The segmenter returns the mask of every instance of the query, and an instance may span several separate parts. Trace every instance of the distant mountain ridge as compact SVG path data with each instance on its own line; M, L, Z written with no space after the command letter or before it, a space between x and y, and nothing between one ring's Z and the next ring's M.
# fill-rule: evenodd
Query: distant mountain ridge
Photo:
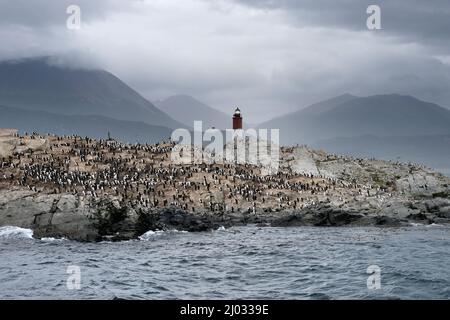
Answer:
M430 135L450 133L450 110L446 109L435 104L422 101L410 96L395 95L380 95L361 98L353 99L330 110L325 113L321 114L321 120L325 125L345 136L353 136L355 131L361 134L372 134L382 136L401 135L405 136Z
M444 108L432 103L425 102L410 96L393 94L389 95L378 95L366 97L356 97L349 95L344 95L318 103L305 109L276 118L258 125L262 128L279 128L281 140L284 144L307 143L312 143L320 140L341 137L351 137L364 135L387 136L413 136L450 134L450 110Z
M280 128L280 139L282 144L308 144L316 148L321 148L328 152L364 157L371 157L421 163L437 169L448 174L450 170L449 152L450 148L450 110L435 104L423 101L410 96L394 94L359 97L346 94L320 102L298 111L273 119L260 125L261 128Z
M342 104L354 99L359 98L359 97L346 93L345 94L335 97L331 98L327 100L316 103L313 104L307 107L296 112L294 113L299 114L297 113L312 115L318 115L322 113L333 109L341 104Z
M106 116L120 120L144 122L148 124L172 128L184 127L182 124L171 118L115 76L105 70L93 70L71 69L51 64L48 57L0 62L0 104L9 107L15 107L30 110L40 110L56 114L73 115L95 115Z

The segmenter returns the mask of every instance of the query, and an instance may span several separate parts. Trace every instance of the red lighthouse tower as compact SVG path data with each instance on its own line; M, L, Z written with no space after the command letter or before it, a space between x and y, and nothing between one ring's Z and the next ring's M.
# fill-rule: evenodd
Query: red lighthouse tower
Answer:
M241 112L239 108L236 108L236 109L233 116L233 129L236 130L238 129L242 129L242 119Z

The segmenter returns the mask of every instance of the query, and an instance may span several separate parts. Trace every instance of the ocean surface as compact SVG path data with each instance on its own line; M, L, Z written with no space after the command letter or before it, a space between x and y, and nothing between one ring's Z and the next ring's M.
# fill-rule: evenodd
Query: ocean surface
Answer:
M58 239L33 239L31 230L9 227L0 228L0 299L111 299L115 298L138 299L450 299L450 227L434 225L428 226L417 225L406 228L316 228L312 227L282 228L239 227L201 233L175 232L148 232L138 240L121 242L81 243ZM378 265L380 274L367 274L369 266L375 271ZM375 275L380 282L374 281Z

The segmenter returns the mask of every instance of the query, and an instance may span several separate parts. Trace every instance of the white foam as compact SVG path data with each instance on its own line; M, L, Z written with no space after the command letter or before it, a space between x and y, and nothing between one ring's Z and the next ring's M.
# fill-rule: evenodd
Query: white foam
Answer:
M164 231L157 230L155 231L150 230L150 231L145 232L143 235L139 236L139 239L143 241L147 241L155 237L155 236L159 236L165 233L164 232Z
M441 227L444 225L434 223L428 224L417 223L411 222L410 225L416 227Z
M153 231L151 230L146 232L142 235L137 238L142 241L147 241L155 238L156 237L161 236L166 234L175 233L188 233L188 231L183 231L185 230L179 231L175 229L171 229L173 230L162 231L164 230L159 230Z
M40 239L41 241L48 242L63 241L67 240L67 239L63 237L63 238L46 237L45 237L44 237Z
M217 230L218 231L226 231L226 228L224 226L220 226Z
M0 238L23 238L32 239L33 237L33 232L31 229L27 229L14 226L7 226L3 227L0 227Z
M424 224L411 222L410 225L416 227L424 226Z
M428 227L442 227L445 225L440 224L432 223L428 225L426 226Z

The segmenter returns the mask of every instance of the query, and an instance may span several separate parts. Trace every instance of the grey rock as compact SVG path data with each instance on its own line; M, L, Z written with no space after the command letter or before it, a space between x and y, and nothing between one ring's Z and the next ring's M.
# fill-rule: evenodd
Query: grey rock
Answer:
M264 226L269 225L278 227L301 226L366 226L395 227L407 225L412 222L429 223L448 223L450 219L450 199L435 197L412 199L392 198L381 206L362 201L355 201L340 205L329 203L320 203L300 210L290 211L268 212L258 211L254 213L241 212L229 213L214 213L202 212L190 213L174 207L160 208L136 208L120 203L114 198L105 197L98 200L88 199L70 194L44 194L16 189L0 190L0 226L15 226L32 229L35 237L62 237L80 241L123 240L134 239L150 230L183 230L193 232L213 230L221 226L228 227L249 224Z

